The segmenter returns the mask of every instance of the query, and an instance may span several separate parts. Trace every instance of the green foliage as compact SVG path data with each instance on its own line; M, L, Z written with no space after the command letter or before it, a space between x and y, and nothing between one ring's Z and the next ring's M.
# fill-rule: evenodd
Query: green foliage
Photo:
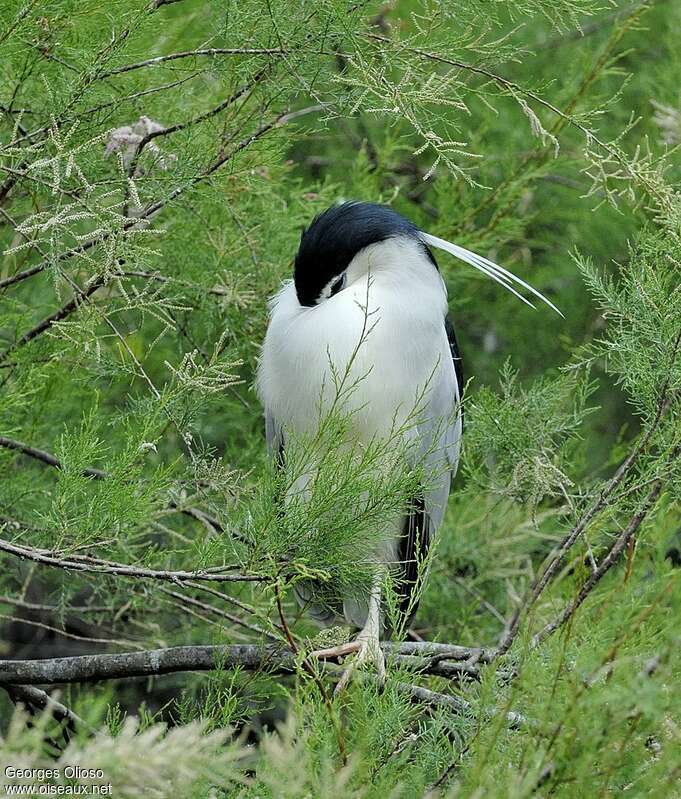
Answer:
M595 341L589 348L591 357L603 359L608 373L616 376L639 413L649 420L655 416L663 389L673 394L681 389L681 362L677 356L679 347L678 311L681 301L681 286L678 279L678 271L681 260L681 244L676 232L648 231L641 234L636 245L632 246L627 264L619 270L618 279L602 274L586 260L576 259L608 323L603 338Z
M588 375L562 375L552 378L539 377L528 390L518 384L518 375L507 362L500 374L500 394L485 387L479 391L470 407L467 441L471 453L466 462L468 475L479 487L483 486L521 502L526 502L532 507L544 498L565 496L573 482L567 472L580 465L575 453L575 442L588 411L586 404L594 386L588 382Z
M10 765L102 767L117 796L256 797L306 796L393 797L676 796L679 776L679 577L667 554L681 523L681 294L680 267L681 7L678 3L611 4L588 0L346 2L153 0L4 2L0 21L0 540L91 569L49 567L3 550L1 657L32 658L196 644L273 643L296 651L297 673L271 673L270 664L113 682L64 686L59 699L83 719L69 744L49 711L30 720L0 695L1 754ZM467 674L413 673L424 662L390 654L384 691L363 671L338 700L322 696L335 670L307 662L303 652L347 639L345 628L319 632L292 599L292 587L314 576L330 605L337 590L365 592L384 520L406 507L421 476L405 441L419 411L384 439L350 447L343 435L351 419L339 402L316 434L289 441L284 470L268 462L253 382L270 298L288 276L301 230L320 209L349 197L387 202L432 234L455 240L505 265L551 298L566 317L531 310L451 257L439 257L467 376L463 458L412 631L427 640L494 648L519 609L518 636L500 660L466 664ZM262 581L205 582L115 575L112 563L157 570L246 574ZM528 593L565 536L587 519L545 590L530 604ZM533 638L571 607L620 539L623 552L545 641ZM342 397L353 391L339 374L335 388ZM433 695L414 702L414 684Z

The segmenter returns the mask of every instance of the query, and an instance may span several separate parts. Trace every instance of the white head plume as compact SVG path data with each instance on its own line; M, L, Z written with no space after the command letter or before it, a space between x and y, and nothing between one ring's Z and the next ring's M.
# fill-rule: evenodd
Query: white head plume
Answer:
M445 251L464 261L497 282L517 297L523 302L533 308L536 307L513 287L512 282L524 288L545 303L562 317L562 313L551 301L527 283L504 268L481 256L458 245L419 230L419 237L425 244Z

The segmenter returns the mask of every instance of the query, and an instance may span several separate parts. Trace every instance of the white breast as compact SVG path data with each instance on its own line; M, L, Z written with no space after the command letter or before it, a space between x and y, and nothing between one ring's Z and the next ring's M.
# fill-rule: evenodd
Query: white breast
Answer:
M446 292L439 273L416 243L408 239L392 239L368 247L356 256L349 268L347 288L316 306L300 307L292 281L286 284L272 302L270 323L264 344L258 375L258 392L263 403L279 424L300 432L313 432L320 416L337 394L339 379L343 380L345 391L352 386L345 403L347 408L356 411L353 421L355 435L368 437L385 432L408 416L429 386L438 383L439 369L453 370L443 320L446 310Z

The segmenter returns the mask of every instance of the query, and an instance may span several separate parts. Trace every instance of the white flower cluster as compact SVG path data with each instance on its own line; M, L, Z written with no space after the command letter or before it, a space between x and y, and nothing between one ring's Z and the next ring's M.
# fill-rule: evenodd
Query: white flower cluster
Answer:
M124 166L127 170L140 153L140 145L150 133L155 133L165 130L164 126L146 116L142 116L134 124L112 129L108 134L104 157L108 157L113 153L119 153ZM143 149L154 155L154 165L163 170L169 170L177 160L177 155L164 153L152 138ZM135 169L134 176L139 176L144 171L138 160Z
M665 105L654 100L650 100L655 110L653 120L661 132L661 142L673 147L681 142L681 110Z

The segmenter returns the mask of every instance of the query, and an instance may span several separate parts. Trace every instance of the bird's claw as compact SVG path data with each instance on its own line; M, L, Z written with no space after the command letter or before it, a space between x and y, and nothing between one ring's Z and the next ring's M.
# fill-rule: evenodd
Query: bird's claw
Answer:
M322 660L342 658L349 654L356 652L360 649L360 644L359 640L355 640L331 648L316 650L311 653L311 657Z
M372 638L359 637L356 641L352 642L353 649L349 651L357 651L356 656L343 673L334 691L334 696L338 696L347 686L355 673L359 668L372 661L375 668L378 681L381 687L384 685L386 677L385 661L384 656L378 641Z

